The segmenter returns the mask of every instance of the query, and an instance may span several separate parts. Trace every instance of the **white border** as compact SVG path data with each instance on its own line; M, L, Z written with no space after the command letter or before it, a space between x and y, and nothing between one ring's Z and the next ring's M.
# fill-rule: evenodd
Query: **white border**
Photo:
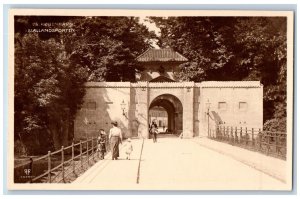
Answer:
M150 15L159 16L288 16L288 45L287 66L288 70L287 75L288 94L287 98L288 102L287 111L287 116L288 132L292 132L292 112L293 88L292 90L293 82L293 28L293 12L283 11L238 11L234 10L230 11L218 10L210 11L204 10L200 11L194 10L190 10L186 11L182 10L132 10L119 9L111 10L102 10L99 13L99 9L90 10L72 9L30 9L11 9L9 15L9 33L14 33L13 20L14 14L23 15L49 15L82 16L152 16ZM11 175L13 172L13 132L13 120L10 119L9 126L9 131L10 133L8 138L9 154L8 159L9 179L8 183L9 189L22 190L30 189L31 190L97 190L92 185L84 186L86 185L62 184L16 184L12 183L13 175ZM9 34L9 58L10 56L9 65L9 93L8 97L9 101L9 114L7 118L13 118L13 102L14 98L13 94L14 92L13 87L14 83L13 78L14 77L13 70L14 53L13 42L14 41L13 34ZM287 180L288 184L286 190L291 189L292 169L291 171L292 163L292 141L291 136L288 136L288 142L287 161L288 165L287 174Z

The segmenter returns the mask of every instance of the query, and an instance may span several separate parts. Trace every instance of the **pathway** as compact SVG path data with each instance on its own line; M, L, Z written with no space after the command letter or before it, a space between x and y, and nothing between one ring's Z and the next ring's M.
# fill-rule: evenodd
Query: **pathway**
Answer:
M125 160L125 154L121 153L121 159L113 162L108 155L104 161L100 161L75 181L72 183L80 183L85 189L118 190L130 189L137 190L248 190L261 190L286 189L286 184L238 161L230 157L226 156L200 145L193 140L167 136L164 138L159 138L157 143L153 143L150 139L145 140L142 155L140 166L140 175L139 184L136 183L137 179L139 160L142 144L142 140L137 139L133 141L134 149L131 160Z

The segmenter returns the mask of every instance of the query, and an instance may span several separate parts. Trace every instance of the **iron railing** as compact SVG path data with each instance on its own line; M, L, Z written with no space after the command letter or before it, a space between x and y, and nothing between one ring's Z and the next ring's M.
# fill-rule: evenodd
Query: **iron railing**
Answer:
M287 144L286 143L287 137L285 132L280 132L264 131L260 129L254 128L241 127L223 126L220 125L214 130L211 129L209 132L208 137L215 140L228 143L232 145L238 146L253 150L258 151L267 155L271 155L277 157L285 159L286 157Z
M77 143L73 143L69 146L66 147L62 146L61 149L54 151L55 152L48 151L48 154L42 156L35 159L31 158L24 163L15 167L14 169L15 183L17 175L22 174L25 178L22 182L29 183L39 183L44 182L53 183L66 182L66 178L72 174L76 175L76 171L90 165L91 161L97 161L99 154L97 147L97 138L92 137L82 141L81 140Z

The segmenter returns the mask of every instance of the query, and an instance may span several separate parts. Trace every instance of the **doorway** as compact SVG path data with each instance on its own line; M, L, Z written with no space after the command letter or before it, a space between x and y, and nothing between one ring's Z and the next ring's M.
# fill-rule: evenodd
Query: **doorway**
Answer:
M158 127L159 133L168 134L180 134L182 131L183 124L182 126L183 119L182 118L183 114L182 113L183 109L182 104L178 98L173 95L169 94L164 94L157 97L150 103L149 110L149 124L151 124L153 120L155 120Z

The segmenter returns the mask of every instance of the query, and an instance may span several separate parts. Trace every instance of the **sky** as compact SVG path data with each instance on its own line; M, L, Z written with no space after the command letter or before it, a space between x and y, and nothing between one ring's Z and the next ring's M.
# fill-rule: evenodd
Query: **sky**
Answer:
M160 29L154 24L156 23L149 23L151 22L147 21L147 18L143 16L142 15L139 19L139 22L143 24L147 27L149 31L154 31L157 36L160 36ZM159 49L159 47L154 40L153 40L151 45L155 48L158 49Z

